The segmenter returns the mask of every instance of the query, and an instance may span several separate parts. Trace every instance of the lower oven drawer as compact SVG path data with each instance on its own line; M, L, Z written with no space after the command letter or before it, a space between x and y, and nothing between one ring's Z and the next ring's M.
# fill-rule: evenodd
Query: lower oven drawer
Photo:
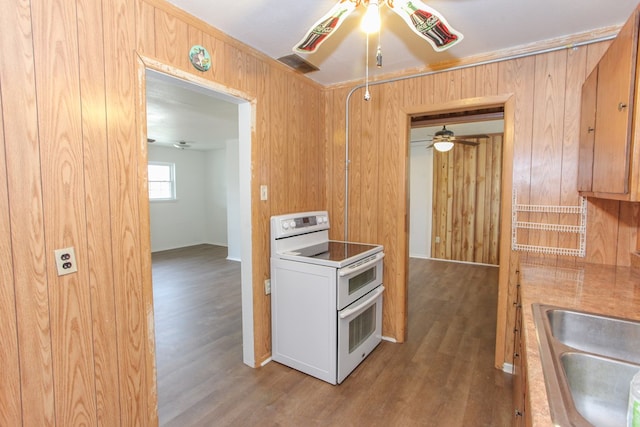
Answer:
M381 285L344 309L338 312L338 375L337 382L341 383L366 357L380 343L382 334L382 307L384 286Z

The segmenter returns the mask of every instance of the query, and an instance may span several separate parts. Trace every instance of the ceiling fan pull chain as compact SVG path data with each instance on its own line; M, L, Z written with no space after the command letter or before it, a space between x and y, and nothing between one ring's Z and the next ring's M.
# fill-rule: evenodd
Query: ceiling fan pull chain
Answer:
M369 101L371 97L369 90L369 35L367 32L366 37L366 50L365 71L365 92L364 99L365 101Z
M378 43L376 57L377 67L380 68L382 67L382 61L381 42L381 29L378 33Z

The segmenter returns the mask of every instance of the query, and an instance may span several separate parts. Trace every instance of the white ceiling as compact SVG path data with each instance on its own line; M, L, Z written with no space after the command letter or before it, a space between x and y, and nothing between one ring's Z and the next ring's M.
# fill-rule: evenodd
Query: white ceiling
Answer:
M567 36L621 25L637 5L637 0L434 0L426 3L442 13L452 27L463 33L464 39L447 51L438 53L426 42L411 31L400 17L385 6L381 10L383 25L382 37L383 69L371 67L371 77L381 73L387 74L402 70L420 68L428 64L460 58L466 58ZM147 76L147 89L148 137L156 140L155 145L170 146L180 141L191 143L193 151L222 148L228 140L238 140L238 101L198 86L149 70ZM275 59L292 53L292 48L313 24L335 4L336 0L254 0L250 1L226 0L168 0L173 4L246 44ZM324 85L361 79L364 74L364 36L358 27L363 10L355 10L316 53L302 56L321 69L306 76Z
M520 47L621 25L638 4L636 0L433 0L424 2L440 12L453 28L463 33L465 39L448 50L438 53L426 42L410 30L401 18L387 7L381 7L383 68L370 70L371 76L409 69L422 68L429 64L481 55ZM227 0L167 0L171 3L244 43L273 58L278 58L292 53L292 48L315 22L334 6L337 0L255 0L249 1ZM365 37L358 27L364 8L360 7L351 14L331 37L314 54L300 55L321 69L306 76L324 85L360 79L364 76Z
M174 78L151 70L147 70L146 79L147 123L147 137L155 140L154 146L173 147L173 144L183 141L190 145L190 150L207 150L224 148L227 141L238 141L238 101L232 98L203 87Z

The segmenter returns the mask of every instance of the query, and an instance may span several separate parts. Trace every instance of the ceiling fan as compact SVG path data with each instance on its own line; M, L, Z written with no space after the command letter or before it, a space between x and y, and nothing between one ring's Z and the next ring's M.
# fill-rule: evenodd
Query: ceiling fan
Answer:
M401 17L410 28L419 36L431 44L436 51L443 51L462 41L463 35L451 27L442 15L419 0L339 0L337 4L315 23L311 27L302 39L295 46L293 50L302 53L314 53L339 27L351 12L360 6L364 6L366 10L362 23L363 30L368 33L378 32L380 23L379 8L385 5Z
M445 124L443 128L435 133L432 139L432 143L425 148L430 148L432 147L439 151L444 152L451 150L456 142L457 143L472 146L480 145L478 141L472 141L468 139L490 138L488 135L484 134L467 135L456 137L453 131L447 129Z
M194 142L179 141L178 143L174 143L173 146L174 147L183 150L191 147Z

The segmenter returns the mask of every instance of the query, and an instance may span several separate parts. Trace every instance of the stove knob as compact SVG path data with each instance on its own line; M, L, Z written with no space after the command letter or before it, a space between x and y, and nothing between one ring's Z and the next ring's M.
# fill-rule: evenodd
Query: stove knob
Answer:
M291 220L289 224L292 229L296 227L296 222L293 220Z
M323 220L324 223L327 223L328 222L328 218L327 216L323 216L322 220Z
M289 228L289 223L287 221L283 221L282 226L283 229L286 230Z

